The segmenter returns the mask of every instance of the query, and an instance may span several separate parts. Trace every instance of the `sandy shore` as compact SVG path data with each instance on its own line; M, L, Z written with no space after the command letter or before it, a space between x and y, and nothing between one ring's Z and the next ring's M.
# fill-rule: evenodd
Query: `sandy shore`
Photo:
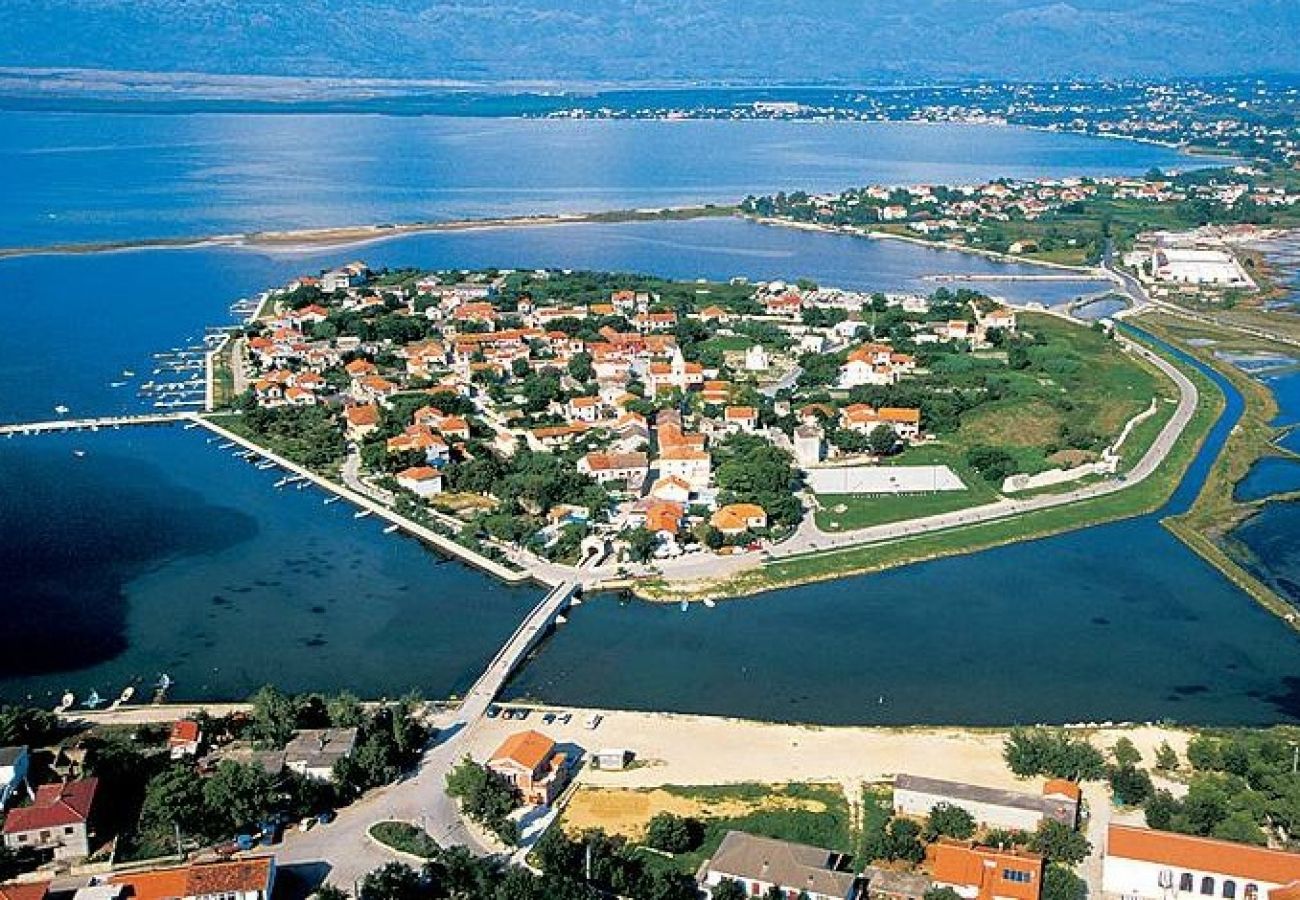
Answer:
M569 724L544 724L536 711L525 721L483 720L469 749L475 759L485 759L510 734L531 727L561 744L571 743L588 752L611 748L631 750L639 764L620 773L583 769L582 782L600 786L650 788L667 785L707 785L752 782L871 782L887 780L902 772L1009 788L1038 786L1042 779L1024 781L1010 774L1001 755L1006 729L840 727L783 725L719 717L623 711L598 711L603 718L596 730L584 726L593 710L574 710ZM1177 729L1145 725L1077 730L1101 748L1111 747L1121 734L1130 737L1149 763L1164 740L1183 756L1190 733Z
M72 255L149 250L225 247L287 252L302 252L358 246L420 233L446 232L587 224L609 224L731 216L735 210L731 206L691 205L653 209L633 209L546 215L533 215L392 224L370 224L173 238L150 238L116 241L56 244L43 246L0 247L0 258L40 255Z

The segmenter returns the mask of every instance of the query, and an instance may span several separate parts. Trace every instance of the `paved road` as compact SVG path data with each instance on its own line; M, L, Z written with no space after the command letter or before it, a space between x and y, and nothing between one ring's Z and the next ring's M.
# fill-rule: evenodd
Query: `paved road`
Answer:
M461 705L438 722L440 733L438 742L423 755L417 772L406 780L374 792L341 811L334 822L306 833L290 832L277 854L281 864L318 864L326 861L331 867L328 882L349 890L364 874L396 857L366 836L370 825L388 819L420 824L443 846L460 845L480 855L491 852L464 824L454 803L445 792L445 777L463 758L489 707L513 670L522 662L572 596L576 584L569 582L552 589L524 620L468 692Z
M1025 499L1005 499L989 504L912 520L841 532L825 532L818 528L812 515L806 515L794 537L769 549L773 557L782 558L809 552L871 544L990 521L1106 495L1134 486L1149 477L1166 458L1194 414L1198 404L1198 392L1192 381L1178 368L1140 344L1118 335L1118 340L1132 352L1153 364L1174 381L1179 391L1178 407L1141 460L1125 476L1126 481L1110 480L1059 494L1042 495Z

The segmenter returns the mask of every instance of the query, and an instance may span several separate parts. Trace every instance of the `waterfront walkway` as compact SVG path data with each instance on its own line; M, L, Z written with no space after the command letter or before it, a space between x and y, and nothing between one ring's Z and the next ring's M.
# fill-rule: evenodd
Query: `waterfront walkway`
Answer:
M102 429L116 429L120 427L162 424L169 424L192 419L194 415L184 412L169 412L131 415L68 419L4 424L0 426L0 435L20 434L25 435L78 431L96 431Z
M510 583L521 583L535 578L533 573L511 569L458 543L450 538L412 520L396 512L374 499L317 474L228 429L211 419L192 414L183 416L218 435L245 448L284 469L347 501L361 510L396 525L398 529L436 547L450 555L461 559ZM547 581L546 575L541 575L539 580Z

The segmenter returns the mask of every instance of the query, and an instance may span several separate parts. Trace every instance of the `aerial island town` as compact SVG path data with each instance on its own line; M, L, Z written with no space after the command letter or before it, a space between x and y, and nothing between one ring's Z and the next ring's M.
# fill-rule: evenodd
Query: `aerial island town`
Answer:
M1300 160L1297 12L1285 1L1125 0L827 3L341 3L1 2L10 38L0 50L0 295L9 301L0 358L0 900L1300 900Z

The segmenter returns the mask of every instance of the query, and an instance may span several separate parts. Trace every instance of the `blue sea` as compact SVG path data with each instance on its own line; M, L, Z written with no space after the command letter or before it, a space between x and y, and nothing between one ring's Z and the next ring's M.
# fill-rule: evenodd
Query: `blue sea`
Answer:
M1300 642L1148 518L1009 548L687 612L601 597L581 606L510 687L512 692L571 702L829 722L995 722L1168 717L1187 721L1256 722L1296 719ZM235 458L195 430L161 428L0 441L0 570L6 577L0 608L10 626L0 640L0 698L47 700L66 689L110 695L169 673L180 698L240 698L262 683L390 696L413 688L435 697L461 690L541 592L507 587L382 529L312 490L275 489L275 477ZM1139 171L1181 160L1163 148L996 128L791 123L543 122L330 116L139 116L0 114L0 177L10 200L0 211L0 245L205 234L240 230L730 199L749 191L1091 171ZM8 318L0 334L0 422L51 417L57 404L83 415L149 408L135 390L151 371L150 353L194 341L206 325L229 322L228 304L291 277L359 256L376 265L613 268L684 277L804 277L860 289L929 290L923 275L1032 271L910 245L770 228L731 219L436 233L313 252L205 248L0 259L0 293ZM1097 290L1089 283L989 283L1012 301L1058 303Z
M580 121L360 115L134 114L4 112L0 138L0 247L213 234L309 227L734 202L749 194L785 190L830 191L872 183L969 183L991 178L1144 172L1153 167L1186 168L1203 163L1164 147L994 126L887 123L735 121Z

